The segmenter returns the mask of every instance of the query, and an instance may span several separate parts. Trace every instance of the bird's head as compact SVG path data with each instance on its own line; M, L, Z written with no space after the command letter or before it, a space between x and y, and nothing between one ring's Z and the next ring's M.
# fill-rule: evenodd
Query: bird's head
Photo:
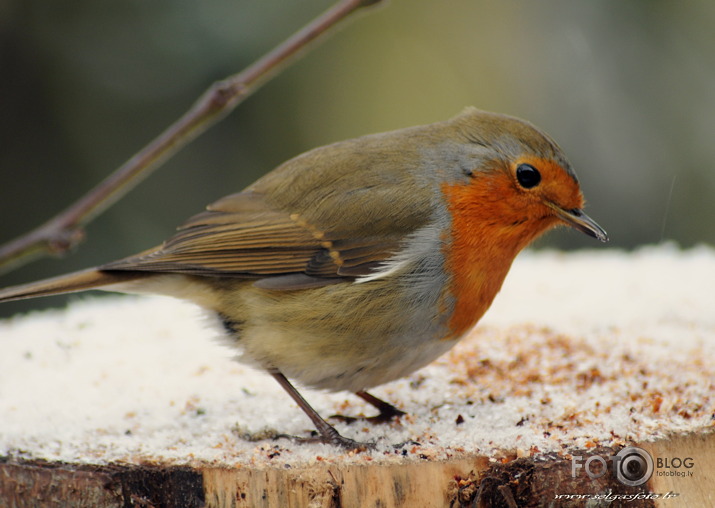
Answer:
M561 149L551 138L529 123L516 118L470 108L451 121L473 156L462 161L462 174L457 182L445 185L444 189L452 208L460 209L460 214L465 214L473 228L486 228L493 237L509 237L518 242L520 248L551 227L561 224L565 224L604 242L608 239L606 232L592 219L583 212L584 201L577 177Z

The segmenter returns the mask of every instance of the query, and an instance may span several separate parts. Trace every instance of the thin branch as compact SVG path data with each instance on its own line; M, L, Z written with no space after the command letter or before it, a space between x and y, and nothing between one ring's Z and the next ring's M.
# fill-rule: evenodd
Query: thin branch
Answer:
M263 57L241 72L213 84L198 100L192 108L148 145L136 154L90 191L67 209L41 226L18 238L0 247L0 272L8 271L43 255L60 255L72 248L84 239L84 226L117 201L167 159L233 110L236 106L268 80L293 61L313 42L342 20L363 7L379 4L382 0L341 0L328 10Z

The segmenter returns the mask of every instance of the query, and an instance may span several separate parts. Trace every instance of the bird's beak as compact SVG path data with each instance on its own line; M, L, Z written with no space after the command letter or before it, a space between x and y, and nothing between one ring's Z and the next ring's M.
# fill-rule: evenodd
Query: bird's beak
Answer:
M547 203L554 211L556 215L570 226L582 232L603 242L607 242L608 238L607 233L592 219L588 216L580 209L576 209L566 210L552 203Z

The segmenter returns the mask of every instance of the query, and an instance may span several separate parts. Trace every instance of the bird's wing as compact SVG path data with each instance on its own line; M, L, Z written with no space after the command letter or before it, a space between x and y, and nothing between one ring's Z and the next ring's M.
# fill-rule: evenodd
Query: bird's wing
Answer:
M107 270L174 272L208 276L255 278L259 286L288 289L328 284L371 274L398 251L411 234L431 221L435 195L435 184L431 174L417 176L424 153L439 143L417 127L333 144L310 151L288 161L267 174L241 193L230 195L214 203L184 224L173 237L156 249L99 268Z
M209 206L206 211L193 217L180 227L175 235L158 248L99 267L103 270L120 270L180 273L208 276L255 278L271 278L273 282L266 281L263 285L277 289L289 289L321 285L368 274L397 250L401 235L341 237L306 221L301 215L275 209L269 205L259 192L245 191L224 198Z

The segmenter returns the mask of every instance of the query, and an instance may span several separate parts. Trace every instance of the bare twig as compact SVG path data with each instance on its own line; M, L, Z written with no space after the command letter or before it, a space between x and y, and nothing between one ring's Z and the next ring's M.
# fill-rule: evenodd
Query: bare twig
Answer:
M67 209L41 226L18 238L0 247L0 271L7 271L46 254L59 255L72 248L84 238L84 226L90 221L117 201L168 158L230 112L241 102L259 87L297 57L307 46L349 15L363 7L378 4L382 0L341 0L330 9L243 71L213 85L201 96L191 109L142 150L137 153L94 188Z

